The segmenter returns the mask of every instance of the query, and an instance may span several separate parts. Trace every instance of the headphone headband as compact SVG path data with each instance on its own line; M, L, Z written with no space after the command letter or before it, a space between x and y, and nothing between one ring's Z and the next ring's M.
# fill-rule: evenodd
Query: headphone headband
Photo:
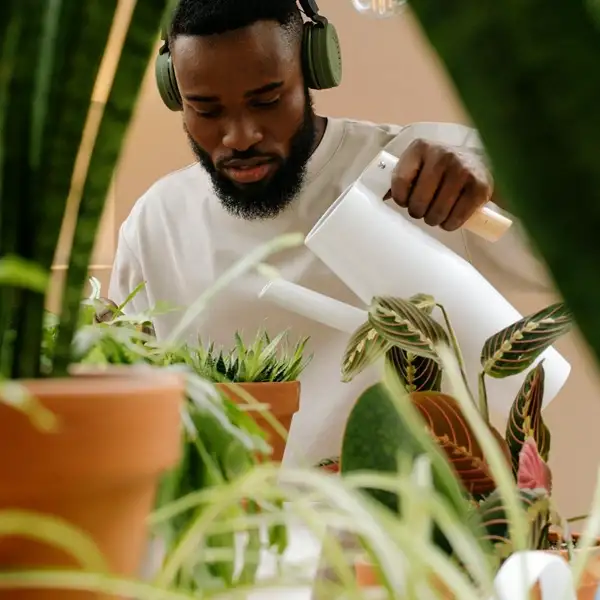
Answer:
M327 19L319 14L319 9L316 0L296 0L299 9L309 21L304 21L302 40L302 57L304 77L308 87L317 90L328 89L338 86L341 80L342 71L341 56L339 42L335 28ZM170 24L163 22L160 29L161 37L163 44L158 53L155 65L155 74L159 92L164 103L170 110L177 111L184 110L169 49Z

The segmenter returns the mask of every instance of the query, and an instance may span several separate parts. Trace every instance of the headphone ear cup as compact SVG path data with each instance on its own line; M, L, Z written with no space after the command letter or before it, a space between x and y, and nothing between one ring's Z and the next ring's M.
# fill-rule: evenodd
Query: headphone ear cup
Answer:
M176 112L183 110L182 100L179 92L170 52L159 53L156 59L155 66L155 75L157 87L162 100L169 110Z
M305 75L309 88L319 90L335 88L340 85L342 77L342 62L340 42L335 28L331 23L321 24L315 24L306 22L304 26L303 47L305 70Z
M317 81L315 76L312 55L312 36L313 24L309 22L304 22L303 26L302 49L302 55L303 73L307 87L311 89L319 89Z

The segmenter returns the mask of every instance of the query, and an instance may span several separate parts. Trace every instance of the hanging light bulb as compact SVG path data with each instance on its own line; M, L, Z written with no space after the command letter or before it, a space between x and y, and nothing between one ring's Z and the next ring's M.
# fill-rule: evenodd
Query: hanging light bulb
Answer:
M404 9L406 4L405 0L352 0L353 5L357 11L363 14L377 18L388 18L398 14Z

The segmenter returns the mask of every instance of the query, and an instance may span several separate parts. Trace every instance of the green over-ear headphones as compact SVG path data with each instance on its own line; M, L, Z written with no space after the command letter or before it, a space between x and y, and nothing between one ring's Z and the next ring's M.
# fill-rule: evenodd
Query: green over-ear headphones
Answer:
M335 27L324 17L319 14L319 10L315 0L298 0L301 10L311 20L304 23L303 29L302 50L303 71L308 87L315 90L320 90L334 88L340 84L342 76L342 60L339 40ZM157 84L160 95L166 106L173 111L181 111L183 107L168 45L168 37L165 32L163 36L164 44L159 51L156 61L155 70Z

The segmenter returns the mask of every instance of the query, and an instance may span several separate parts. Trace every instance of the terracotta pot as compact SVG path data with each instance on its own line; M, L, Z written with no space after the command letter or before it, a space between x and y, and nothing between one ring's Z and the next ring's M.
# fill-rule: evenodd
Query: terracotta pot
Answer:
M358 587L376 590L377 589L382 589L377 568L366 556L358 556L354 562L354 569L356 581ZM438 581L434 581L432 586L438 590L441 598L452 598L451 594L443 583Z
M595 600L600 584L600 540L598 540L596 547L591 550L585 570L580 583L577 589L577 596L578 600ZM356 580L359 587L368 588L378 588L380 585L380 579L376 567L369 561L367 557L361 556L356 559L354 563L354 568ZM558 545L559 541L559 536L553 532L549 532L549 538L550 542ZM532 599L539 600L541 596L539 587L537 583L533 590ZM566 550L551 550L548 552L559 554L566 560L568 560L568 554ZM453 596L448 590L440 596L449 599ZM574 541L579 538L579 534L573 534ZM440 590L444 590L444 586L440 583ZM576 548L573 552L577 553Z
M225 395L238 404L248 406L246 400L234 392L235 387L239 387L254 398L258 402L267 406L272 415L276 418L286 431L289 432L293 416L299 410L300 394L300 381L290 382L256 382L229 384L217 384L217 386ZM283 458L286 442L272 427L262 415L257 410L248 410L250 414L261 429L266 433L268 442L273 450L271 457L273 461L280 462Z
M24 415L0 403L0 512L9 509L29 510L59 517L90 535L104 556L110 571L118 575L132 577L137 575L146 545L146 519L152 509L159 476L178 462L180 450L180 412L184 386L181 376L168 373L148 372L143 374L86 376L20 382L58 417L59 431L47 434L35 429ZM54 567L73 569L80 567L71 556L53 546L22 537L0 537L0 566L2 570ZM0 599L16 600L98 600L110 597L87 592L44 590L3 590Z
M600 539L596 543L596 547L591 549L586 566L579 585L577 589L577 594L578 600L594 600L597 594L598 589L600 585ZM560 541L559 536L553 532L549 532L549 538L550 542L558 545ZM568 552L564 550L551 551L552 552L559 554L566 560L568 560ZM579 534L573 534L574 543L580 538ZM574 548L575 555L579 551Z

